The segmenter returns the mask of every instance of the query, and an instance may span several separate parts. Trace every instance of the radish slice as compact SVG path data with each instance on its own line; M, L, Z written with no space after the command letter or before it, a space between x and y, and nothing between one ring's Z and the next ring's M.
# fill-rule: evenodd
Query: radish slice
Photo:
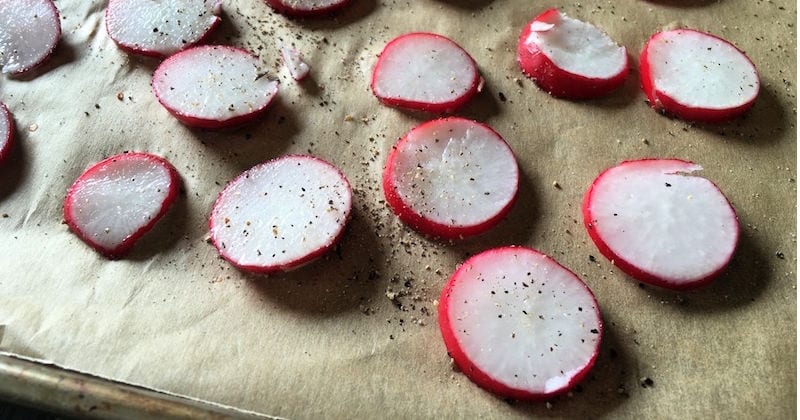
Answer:
M436 113L453 111L467 102L478 92L481 81L477 66L471 56L457 44L444 36L428 33L410 33L398 37L388 43L381 53L373 72L371 86L373 92L383 104Z
M512 207L517 195L519 179L519 172L514 154L501 136L489 127L477 122L457 117L451 117L425 123L413 129L394 146L388 159L383 175L383 187L387 203L402 221L422 233L448 239L455 239L484 232L500 222Z
M511 246L488 250L472 257L457 269L443 289L439 306L439 325L448 352L462 372L481 387L502 397L526 400L543 400L566 392L584 378L594 364L599 351L603 328L598 305L591 291L577 276L546 255L529 248Z
M332 12L348 4L351 0L266 0L269 5L278 12L291 16L317 16Z
M4 162L8 157L12 148L14 139L14 126L12 117L5 104L0 102L0 163Z
M200 42L220 23L221 0L110 0L106 12L106 28L109 35L119 47L129 52L153 56L167 56Z
M209 221L212 241L222 257L239 269L259 273L272 273L296 268L319 257L334 246L342 235L351 212L352 194L348 181L338 169L326 162L311 156L290 155L260 164L246 171L227 185L216 200Z
M165 213L178 196L179 177L174 167L163 158L146 153L123 153L106 159L90 167L78 178L69 190L64 205L64 216L70 229L85 242L106 257L113 259L121 257L129 251L140 237L150 230Z
M679 29L654 34L642 50L640 66L643 90L653 108L686 120L712 123L726 121L740 116L754 104L760 88L759 76L754 65L744 53L728 42L713 35L693 30Z
M278 91L278 82L267 79L259 70L259 60L246 51L226 46L201 46L185 50L170 57L157 68L154 74L152 84L154 92L161 104L178 119L187 125L206 128L218 128L236 125L249 121L264 112Z
M538 16L525 27L519 40L517 58L522 71L536 82L538 86L550 94L557 97L576 99L594 98L607 94L623 84L629 72L629 62L626 48L617 44L607 35L591 24L571 18L556 9L549 9Z
M728 200L712 182L695 174L701 167L693 163L680 160L645 159L625 162L604 172L596 178L586 194L583 206L584 222L591 237L601 252L623 271L640 281L671 289L690 289L706 284L722 272L732 258L739 236L738 219Z
M296 48L285 46L280 47L282 58L287 69L294 80L299 81L304 79L310 73L310 68L303 58L300 52Z
M41 64L53 53L61 35L61 29L58 11L52 0L6 0L0 2L0 69L5 73L20 74L28 71Z

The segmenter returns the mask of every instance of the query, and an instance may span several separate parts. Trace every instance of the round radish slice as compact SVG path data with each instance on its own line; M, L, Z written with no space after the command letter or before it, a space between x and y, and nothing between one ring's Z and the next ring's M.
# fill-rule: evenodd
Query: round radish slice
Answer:
M259 62L256 57L243 50L225 46L201 46L188 49L171 56L158 67L154 74L152 84L154 92L161 104L178 119L187 125L206 128L221 128L240 124L251 120L267 109L278 90L278 82L267 79L259 70Z
M10 73L19 74L30 70L42 63L53 53L61 35L61 29L58 11L51 0L6 0L0 2L0 68L3 73Z
M738 241L739 229L737 216L727 199L712 182L694 173L702 169L699 165L680 160L645 159L625 162L604 172L596 178L586 194L583 206L584 222L592 239L602 253L623 271L642 282L673 289L689 289L706 284L723 271L732 257Z
M334 11L348 4L351 0L266 0L269 5L278 12L291 16L317 16Z
M657 33L651 37L643 49L640 60L642 88L653 108L687 120L712 123L726 121L740 116L754 104L760 88L759 76L755 67L746 55L728 42L715 36L694 30L680 29Z
M349 183L340 171L325 161L309 156L290 155L258 165L243 173L226 186L215 202L209 221L212 242L223 257L239 269L260 273L270 273L289 270L300 266L320 256L335 245L343 233L351 212L352 195Z
M510 210L516 198L519 179L519 172L514 154L500 135L484 124L457 117L451 117L425 123L413 129L394 146L388 159L383 175L383 187L387 203L403 222L423 233L448 239L455 239L484 232L498 223Z
M478 92L481 79L476 64L470 55L454 42L443 36L429 33L410 33L396 38L388 43L381 53L373 72L371 86L373 92L384 104L429 112L450 112L465 104Z
M162 158L146 153L128 153L113 156L93 165L78 178L69 190L64 205L64 215L69 228L89 245L108 258L119 258L128 252L139 238L151 229L166 212L172 203L176 200L180 181L177 172L171 164Z
M106 28L109 35L122 49L134 53L153 56L166 56L201 42L220 22L221 0L110 0L106 12Z
M10 154L14 139L14 126L12 117L6 106L2 103L0 103L0 163L6 160Z
M602 323L598 305L591 291L576 275L547 256L529 248L511 246L488 250L470 258L453 274L442 292L439 307L439 325L448 352L463 373L479 386L502 397L529 400L543 400L566 392L584 378L594 364L599 351L602 333Z
M571 18L556 9L549 9L538 16L525 27L519 40L517 58L523 72L535 81L539 87L556 97L579 99L593 98L607 94L623 84L629 72L627 49L617 44L607 35L591 24Z

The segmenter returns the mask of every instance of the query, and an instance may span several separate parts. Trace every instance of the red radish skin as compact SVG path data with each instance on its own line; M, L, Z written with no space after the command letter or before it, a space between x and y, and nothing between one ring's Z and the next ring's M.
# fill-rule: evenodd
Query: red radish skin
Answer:
M141 237L153 228L158 221L163 217L177 198L180 182L179 175L173 166L163 158L147 153L122 153L110 157L91 166L77 179L68 191L64 204L64 217L69 228L82 240L101 254L110 259L118 259L127 254ZM109 234L119 236L123 239L109 242L103 237ZM145 196L153 201L146 203L135 202ZM165 188L158 187L154 192L153 184L165 183ZM126 211L138 211L140 214L125 214ZM138 204L141 208L134 208L134 204ZM138 176L140 183L135 183Z
M606 95L620 87L626 79L629 72L629 61L626 48L618 45L595 27L568 17L554 8L547 10L528 23L523 30L518 43L517 60L524 74L534 80L539 87L555 97L571 99L589 99ZM601 48L589 49L588 37L596 44L602 44ZM604 66L598 66L597 62L602 62Z
M240 270L262 274L269 274L290 271L315 260L333 248L341 238L351 214L352 192L348 181L340 170L323 160L308 155L288 155L256 166L240 175L226 186L215 202L209 221L212 242L222 257Z
M460 46L446 37L436 34L420 32L402 35L387 43L380 55L372 75L371 88L376 97L385 105L433 113L446 113L453 112L467 103L482 88L483 82L474 59Z
M0 102L0 164L4 163L8 158L13 147L14 139L14 130L15 130L12 116L5 105Z
M53 54L61 36L61 28L58 10L52 0L6 0L0 2L0 70L4 73L17 75L31 71L42 64Z
M756 67L745 54L729 42L714 35L690 29L678 29L653 34L645 46L640 57L641 86L653 109L685 120L709 123L721 123L740 117L753 106L760 90L760 81ZM703 50L680 57L678 50L686 46ZM678 80L670 85L666 80L671 76ZM712 81L705 83L702 78L706 73ZM726 56L720 60L718 54ZM717 87L715 91L707 87ZM678 41L682 45L674 45ZM714 50L714 55L708 52Z
M450 117L427 122L416 127L399 140L390 153L383 174L383 188L387 203L396 215L406 224L418 231L431 236L446 239L459 239L485 232L500 222L512 208L516 200L519 182L519 172L513 152L500 135L487 125L458 117Z
M267 4L271 6L276 11L285 15L295 17L319 17L336 11L344 7L351 2L349 0L266 0Z
M165 57L204 42L221 21L221 0L169 0L165 1L149 0L109 0L105 14L106 30L110 38L123 50L129 53L155 57Z
M690 174L703 168L691 162L677 159L643 159L623 162L619 165L606 170L596 178L585 195L582 207L584 222L589 235L601 253L623 272L644 283L676 290L690 290L709 284L724 271L734 254L739 238L738 218L730 203L716 185L704 178ZM600 219L608 220L608 210L601 210L596 205L599 189L608 190L607 179L623 176L622 171L631 173L624 175L629 179L644 179L643 174L658 174L655 182L648 182L647 188L657 191L667 188L677 190L684 181L699 182L707 197L711 198L721 214L724 222L719 229L724 231L722 240L717 240L702 250L692 238L692 229L684 228L680 236L675 234L682 230L672 222L681 216L681 200L674 200L670 197L659 197L660 202L673 206L671 220L662 223L670 233L660 233L650 228L655 223L646 223L648 219L637 212L629 212L623 204L614 208L612 218L624 218L635 217L636 223L630 230L655 231L648 236L643 237L643 241L661 239L668 235L679 236L673 241L649 247L645 245L637 247L675 267L686 266L685 260L668 256L674 253L673 249L685 249L712 254L715 262L690 276L676 276L632 260L630 253L609 242L608 233L603 232L605 227ZM684 220L707 220L707 215L694 212L684 216ZM695 194L684 197L687 201L704 199ZM625 193L622 187L617 186L613 189ZM643 202L644 198L638 196L638 201Z
M278 92L278 82L267 79L260 71L258 59L245 50L227 46L199 46L182 51L167 58L154 72L152 84L153 90L160 103L175 117L188 126L213 129L237 126L252 121L265 111Z
M510 246L489 250L473 256L461 265L451 277L442 292L438 309L440 330L449 355L464 374L479 386L503 398L540 401L564 394L584 379L595 363L602 339L603 325L598 304L590 289L573 273L548 256L530 248ZM550 368L551 377L543 378L535 375L546 376ZM530 375L529 383L521 384ZM512 369L513 377L505 369ZM558 357L568 358L566 362Z

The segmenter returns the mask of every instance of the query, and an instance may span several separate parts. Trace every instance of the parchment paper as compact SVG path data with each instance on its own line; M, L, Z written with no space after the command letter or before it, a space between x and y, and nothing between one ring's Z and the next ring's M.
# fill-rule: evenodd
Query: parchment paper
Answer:
M790 0L554 1L546 3L517 0L356 0L335 18L299 21L276 15L260 0L225 0L223 23L210 42L241 46L258 53L269 73L283 83L277 101L263 118L244 128L220 132L190 129L177 122L156 102L148 84L158 61L123 54L105 34L104 1L58 0L64 35L54 57L31 77L0 79L0 97L14 113L19 141L10 161L0 171L0 349L114 379L269 414L294 418L517 417L795 418L796 412L796 124L796 4ZM379 184L383 163L394 141L419 122L432 118L381 106L369 91L369 76L377 55L388 40L408 31L432 31L451 37L476 58L487 88L459 114L489 123L510 142L524 175L519 200L507 219L487 234L453 244L431 241L402 226L385 206ZM580 275L596 294L607 323L602 352L590 378L572 393L546 404L508 403L480 389L452 367L438 332L435 302L447 277L467 255L504 244L523 244L543 250ZM756 105L744 119L718 126L695 125L664 117L649 109L639 88L638 64L623 89L601 100L574 102L551 98L522 75L515 61L516 40L524 24L551 5L597 25L628 48L634 64L650 33L680 25L707 31L731 40L748 54L760 70L763 86ZM641 157L674 157L696 161L734 204L742 225L742 240L729 270L711 286L694 292L676 293L639 285L600 256L581 224L580 200L597 173L622 160ZM286 275L267 278L244 275L227 265L207 241L206 219L217 193L234 176L255 164L288 153L312 153L341 167L355 188L354 217L339 248L322 260ZM182 176L183 194L166 218L123 261L106 261L66 230L61 203L68 187L89 164L125 150L149 151L170 159ZM312 65L311 79L297 86L280 66L277 43L295 44Z

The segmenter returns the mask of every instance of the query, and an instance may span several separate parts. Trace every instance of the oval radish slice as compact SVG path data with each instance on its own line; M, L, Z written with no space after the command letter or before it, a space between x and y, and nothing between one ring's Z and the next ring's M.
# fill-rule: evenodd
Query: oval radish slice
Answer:
M699 165L680 160L645 159L625 162L604 172L594 180L585 197L583 205L584 222L590 236L602 253L623 271L642 282L673 289L689 289L706 284L723 271L732 257L738 241L739 229L737 216L727 199L712 182L693 173L702 169Z
M209 221L212 241L222 257L239 269L260 273L270 273L289 270L300 266L320 256L335 245L343 233L351 212L352 194L350 186L344 175L329 163L310 156L290 155L258 165L243 173L226 186L215 202Z
M317 16L334 11L348 4L351 0L266 0L269 5L278 12L291 16Z
M591 24L571 18L556 9L548 9L526 25L519 39L517 59L523 72L535 81L539 87L554 96L575 99L593 98L607 94L623 84L629 72L629 62L626 48L617 44L607 35Z
M484 124L457 117L451 117L425 123L413 129L394 146L388 158L383 175L383 187L387 203L402 221L422 233L443 238L454 239L482 233L498 223L510 210L516 198L519 179L519 172L514 154L500 135Z
M381 53L373 72L371 86L373 92L384 104L429 112L450 112L465 104L478 92L481 79L476 64L470 55L454 42L444 36L428 33L410 33L398 37L388 43Z
M0 102L0 163L4 162L8 157L13 146L14 136L14 126L12 117L5 104Z
M140 237L150 230L165 213L177 197L179 185L179 177L173 166L163 158L145 153L127 153L110 157L90 167L78 178L68 191L64 205L64 216L70 229L86 243L108 258L119 258L129 251Z
M547 256L529 248L511 246L489 250L473 256L457 269L443 289L439 306L439 325L448 352L463 373L479 386L502 397L529 400L543 400L565 392L584 378L594 364L599 351L602 333L602 323L598 305L591 291L576 275Z
M653 108L687 120L703 122L722 122L740 116L754 104L760 88L759 76L755 67L747 56L730 43L713 35L693 30L679 29L654 34L644 47L640 60L642 88Z
M220 22L221 0L110 0L106 10L106 28L109 35L122 49L134 53L155 56L166 56L201 42Z
M42 63L53 53L61 35L61 29L58 11L52 0L8 0L0 2L0 68L3 73L10 73L19 74L30 70Z
M188 49L171 56L158 67L154 74L152 84L154 92L161 104L178 119L187 125L206 128L217 128L237 125L251 120L267 109L278 90L278 82L269 80L259 72L259 62L256 57L243 50L225 46L201 46Z

